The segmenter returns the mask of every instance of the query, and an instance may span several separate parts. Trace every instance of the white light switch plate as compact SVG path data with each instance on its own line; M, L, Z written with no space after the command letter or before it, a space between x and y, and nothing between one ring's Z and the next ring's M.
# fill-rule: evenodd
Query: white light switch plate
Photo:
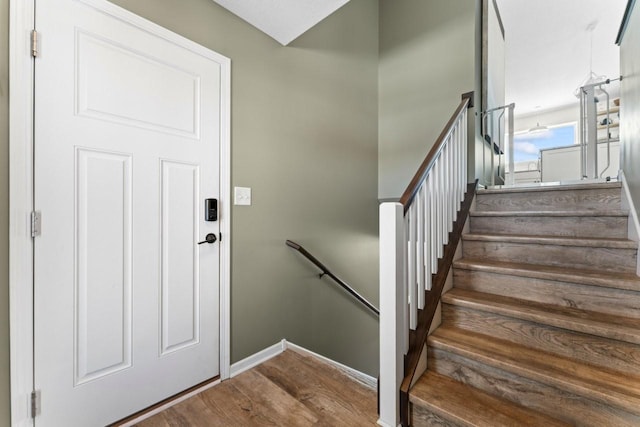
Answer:
M251 205L251 188L245 187L234 187L234 201L235 205Z

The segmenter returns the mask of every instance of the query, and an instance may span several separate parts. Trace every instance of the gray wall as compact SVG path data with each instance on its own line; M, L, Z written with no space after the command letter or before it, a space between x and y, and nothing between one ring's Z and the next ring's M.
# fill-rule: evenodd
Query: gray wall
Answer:
M486 104L485 108L489 109L505 105L505 37L502 31L500 12L494 0L484 0L484 6L487 11L484 16L486 28L485 29L486 45L484 45L486 58L485 65L485 74L486 84L483 88Z
M115 0L117 4L232 59L232 185L253 187L253 206L232 208L232 363L285 338L372 375L377 375L378 352L377 319L360 308L326 279L319 280L309 263L283 244L289 238L304 245L377 306L378 281L377 128L378 1L354 0L286 48L209 0ZM0 297L0 426L9 424L8 264L8 0L0 0L0 175Z
M474 52L476 44L476 0L380 0L380 51L379 86L379 145L378 194L380 199L391 199L399 197L459 103L462 93L474 90L476 67Z
M477 179L482 183L485 165L490 163L490 157L488 160L487 155L491 155L491 149L481 136L481 120L474 120L472 125L469 128L469 135L472 135L469 142L468 149L468 177ZM484 30L483 25L484 17L483 19L484 0L475 0L475 44L474 61L476 74L474 79L475 85L475 96L474 105L481 106L481 94L483 86L482 80L483 58L483 38ZM476 109L481 111L481 108Z
M232 211L232 362L242 359L284 338L370 374L377 374L377 319L359 308L327 279L319 280L313 267L284 244L285 239L292 239L306 247L370 300L377 304L378 259L377 242L377 51L378 16L377 3L370 0L354 0L285 48L210 0L115 0L117 4L232 59L232 185L252 187L252 206L233 206Z
M9 278L8 265L9 257L8 252L9 238L9 150L8 101L9 103L8 54L9 0L0 0L0 425L9 425L10 401L9 358Z
M620 64L621 74L624 78L620 84L621 91L620 132L622 145L621 166L629 184L636 210L640 211L640 160L640 57L638 53L640 49L640 7L636 4L632 12L628 26L620 47Z

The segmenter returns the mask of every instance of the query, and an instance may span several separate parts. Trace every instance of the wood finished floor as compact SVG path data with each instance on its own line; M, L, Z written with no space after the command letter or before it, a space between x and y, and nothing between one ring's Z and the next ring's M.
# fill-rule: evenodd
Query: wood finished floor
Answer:
M213 387L138 424L139 427L230 426L375 426L378 418L376 392L353 379L340 370L312 357L289 350L264 363L231 379Z

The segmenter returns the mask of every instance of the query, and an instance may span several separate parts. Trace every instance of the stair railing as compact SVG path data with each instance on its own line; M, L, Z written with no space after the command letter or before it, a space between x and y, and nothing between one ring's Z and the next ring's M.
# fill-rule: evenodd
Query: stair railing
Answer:
M487 110L480 113L481 119L481 131L484 139L487 140L490 146L491 157L490 162L490 176L487 177L486 147L483 147L482 157L483 169L483 186L490 187L497 185L502 185L513 186L515 182L514 151L514 117L515 103L505 105ZM507 120L506 129L503 128L505 119ZM507 161L503 160L507 152ZM509 175L505 174L508 167Z
M611 123L610 112L610 94L605 90L605 86L612 82L622 80L622 76L618 79L608 79L603 81L585 85L579 88L580 106L579 135L581 179L585 180L602 178L606 170L610 168L611 162L610 146L611 140L610 127ZM598 134L597 105L603 94L606 100L606 137L602 143L606 143L606 148L607 160L606 167L599 173L600 167L598 156Z
M337 276L315 257L299 244L290 240L286 240L286 245L298 252L321 270L322 272L317 275L321 278L326 275L330 278L371 312L377 316L379 316L379 311L376 307L344 281Z
M381 203L380 208L380 339L379 424L385 426L408 425L409 409L408 394L418 367L421 353L426 341L455 252L477 183L467 184L467 111L474 93L464 94L460 104L421 165L398 203Z

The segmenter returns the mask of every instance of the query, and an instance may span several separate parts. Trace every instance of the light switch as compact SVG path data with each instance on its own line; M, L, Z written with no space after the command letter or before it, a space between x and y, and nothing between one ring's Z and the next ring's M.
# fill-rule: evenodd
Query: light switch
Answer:
M234 201L235 205L251 205L251 188L245 187L234 187Z

